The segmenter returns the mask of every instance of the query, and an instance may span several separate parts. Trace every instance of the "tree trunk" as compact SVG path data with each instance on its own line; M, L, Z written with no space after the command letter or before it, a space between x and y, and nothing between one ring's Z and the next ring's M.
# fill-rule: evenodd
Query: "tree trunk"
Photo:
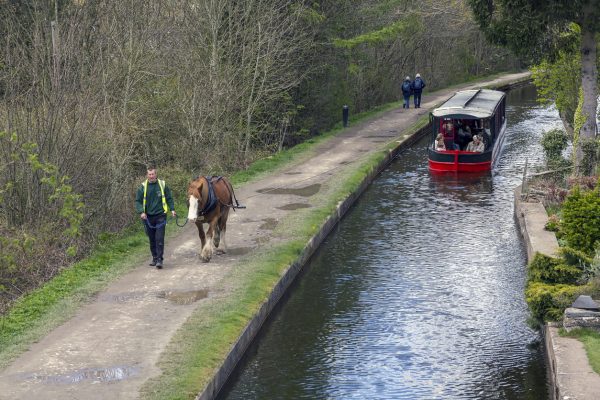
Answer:
M597 86L598 72L596 62L596 57L597 45L595 39L595 33L590 24L584 23L597 11L593 9L592 2L589 2L584 8L584 16L582 25L581 52L582 79L583 97L582 113L585 118L585 121L580 129L576 152L576 167L578 169L583 159L583 150L581 144L587 140L594 139L597 132L596 117L598 88Z

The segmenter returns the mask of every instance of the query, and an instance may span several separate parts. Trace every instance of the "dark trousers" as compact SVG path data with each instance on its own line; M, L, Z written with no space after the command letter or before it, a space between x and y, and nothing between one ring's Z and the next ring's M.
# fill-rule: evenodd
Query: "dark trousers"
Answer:
M421 101L421 92L416 92L412 95L414 95L414 103L415 107L420 107Z
M408 95L403 95L404 99L403 109L404 108L409 108L410 102L410 94Z
M152 255L154 260L163 260L164 245L164 241L166 224L166 214L159 214L161 215L147 216L147 222L144 223L146 233L149 238L150 247Z

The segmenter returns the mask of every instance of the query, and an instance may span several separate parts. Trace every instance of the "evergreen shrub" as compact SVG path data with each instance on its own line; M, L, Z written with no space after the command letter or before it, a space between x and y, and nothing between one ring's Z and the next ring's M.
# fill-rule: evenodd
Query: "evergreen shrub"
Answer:
M591 191L582 191L577 185L563 203L562 213L561 236L571 247L584 252L589 255L593 255L597 244L600 240L600 197L598 188Z
M563 259L551 257L537 252L529 266L528 273L528 278L530 282L540 282L548 284L575 284L584 270L576 265L568 265Z
M556 215L550 215L546 224L545 225L545 230L553 232L558 232L560 229L560 218Z
M533 316L537 319L542 321L549 320L558 320L562 318L565 308L569 307L578 295L584 292L586 286L580 286L564 284L550 284L542 282L530 282L525 290L526 299Z
M543 148L545 153L546 159L549 164L554 161L563 159L562 154L563 150L567 147L569 140L567 133L559 129L554 129L544 133L541 142Z

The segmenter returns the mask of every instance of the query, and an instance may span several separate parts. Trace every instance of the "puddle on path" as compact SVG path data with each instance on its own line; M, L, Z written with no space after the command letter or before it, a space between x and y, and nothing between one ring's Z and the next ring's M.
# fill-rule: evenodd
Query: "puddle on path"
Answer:
M208 296L208 290L202 289L203 290L181 291L164 291L158 292L157 297L167 299L178 305L188 305L193 303Z
M262 220L263 222L263 224L259 226L259 229L268 230L274 230L278 223L278 222L276 219L272 218L267 218Z
M98 368L87 368L74 371L66 374L58 375L43 375L35 373L26 376L25 380L32 380L50 384L74 384L82 382L109 382L120 381L136 375L140 372L138 367L120 366L116 367Z
M295 175L302 174L302 172L298 171L294 171L290 172L286 172L285 174L288 175Z
M309 208L312 206L311 205L304 203L292 203L285 205L277 208L281 210L295 210L305 208Z
M300 188L266 188L257 190L258 193L273 194L283 194L283 195L287 194L296 195L304 197L309 197L319 192L320 188L321 188L321 184L315 184L307 186Z

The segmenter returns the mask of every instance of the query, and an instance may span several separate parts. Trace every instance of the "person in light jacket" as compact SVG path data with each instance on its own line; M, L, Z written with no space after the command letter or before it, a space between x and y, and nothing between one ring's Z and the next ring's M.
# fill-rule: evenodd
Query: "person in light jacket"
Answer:
M483 142L478 135L474 135L472 140L468 145L466 151L471 152L483 152L484 150L484 144Z

